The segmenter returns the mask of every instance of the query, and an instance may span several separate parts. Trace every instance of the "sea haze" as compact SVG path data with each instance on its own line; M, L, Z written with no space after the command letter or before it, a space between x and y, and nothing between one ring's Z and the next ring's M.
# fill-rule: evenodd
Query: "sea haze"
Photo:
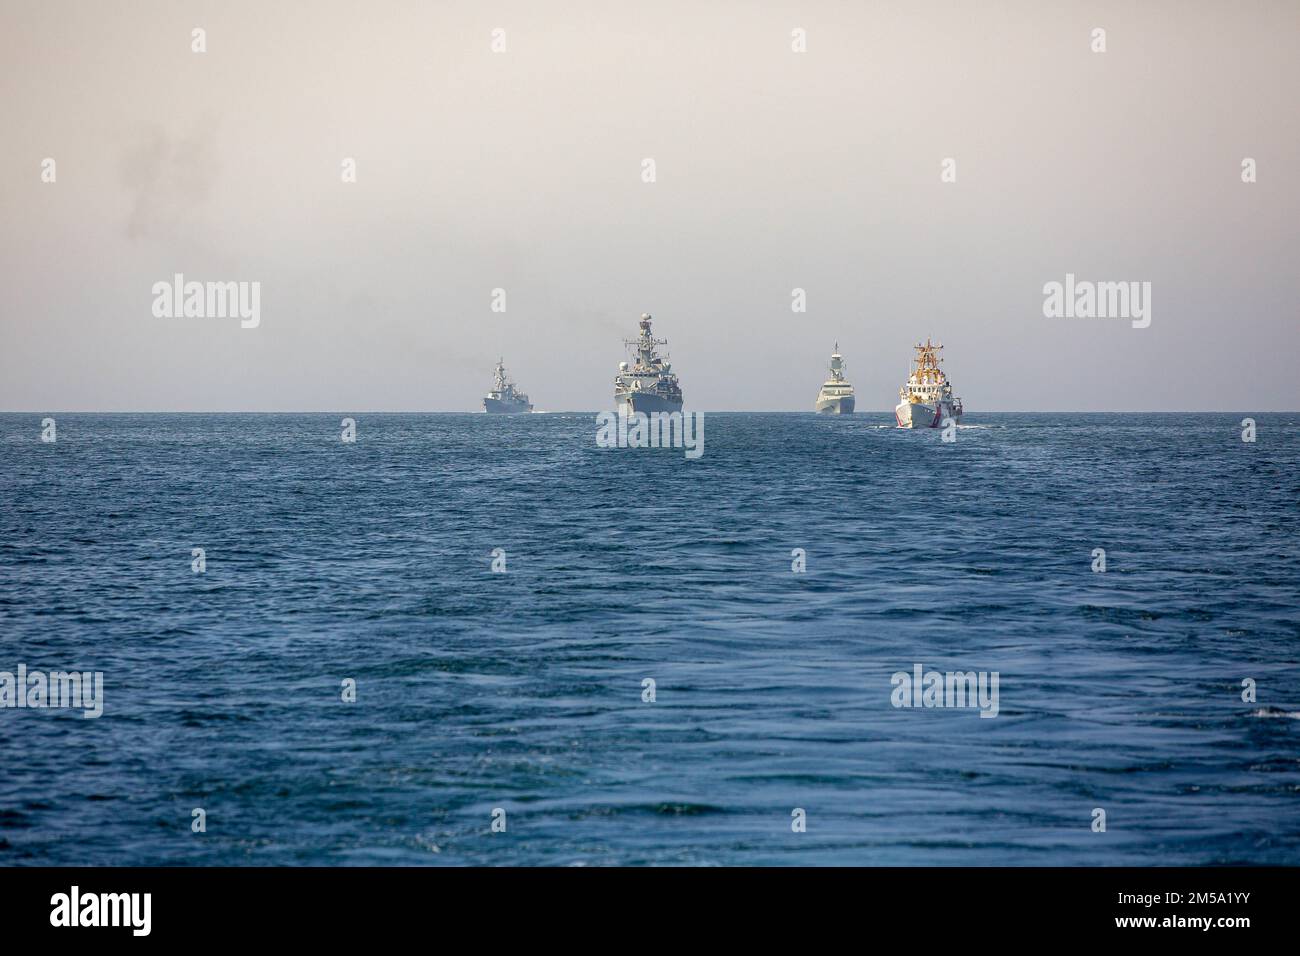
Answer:
M688 461L680 450L596 448L594 413L518 416L357 414L356 444L342 443L337 415L57 415L57 443L40 442L41 415L0 414L0 669L103 671L104 716L89 720L72 710L0 710L0 864L1300 864L1299 414L1257 414L1257 442L1241 441L1241 414L974 414L948 444L937 431L899 431L886 411L833 420L808 414L707 414L703 457ZM924 669L999 672L999 713L891 706L891 674ZM190 832L193 809L206 810L206 833ZM792 550L806 549L807 572L792 573ZM506 810L507 832L491 833L493 809ZM192 548L206 550L205 573L191 571ZM807 832L791 832L794 809L806 811ZM357 681L356 703L340 699L346 678ZM1106 810L1107 832L1093 832L1094 808ZM490 570L496 548L505 549L506 573ZM1106 549L1106 572L1093 572L1095 548ZM644 679L655 680L656 701L642 701ZM1248 677L1259 699L1242 701Z

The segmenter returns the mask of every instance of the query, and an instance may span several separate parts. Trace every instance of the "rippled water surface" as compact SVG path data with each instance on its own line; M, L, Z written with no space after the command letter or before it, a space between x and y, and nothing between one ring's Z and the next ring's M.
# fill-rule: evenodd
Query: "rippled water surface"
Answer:
M1258 415L1258 442L1241 442L1240 415L972 415L951 445L936 433L895 430L887 412L833 420L798 414L708 414L702 459L671 450L596 448L594 415L357 415L357 443L340 442L339 415L57 415L57 443L39 442L41 415L0 415L0 669L103 671L105 715L88 721L73 711L0 709L0 864L1300 864L1300 415ZM924 669L999 672L999 713L891 706L892 673ZM207 810L207 833L190 832L195 807ZM206 573L191 571L191 548L206 549ZM794 548L807 550L807 573L791 572ZM490 832L493 808L505 809L507 832ZM793 809L806 810L807 833L791 832ZM1106 810L1107 832L1092 832L1093 808ZM345 678L357 681L356 703L340 700ZM505 549L507 573L490 570L495 548ZM1105 548L1107 571L1093 573L1093 549ZM1244 678L1256 681L1258 701L1242 701ZM656 701L642 702L643 679L656 681Z

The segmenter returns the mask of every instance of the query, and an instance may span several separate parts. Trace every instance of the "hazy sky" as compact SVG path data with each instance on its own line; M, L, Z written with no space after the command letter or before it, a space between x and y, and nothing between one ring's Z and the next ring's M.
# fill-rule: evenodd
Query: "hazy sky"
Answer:
M499 353L540 410L612 408L612 379L641 311L653 312L691 409L810 410L837 339L863 409L892 409L917 338L943 339L947 369L972 418L982 410L1294 410L1300 407L1300 2L1271 2L672 2L246 2L2 0L0 13L0 410L476 410ZM178 272L192 280L261 282L261 326L243 330L237 318L155 318L151 287ZM1152 283L1152 323L1043 317L1043 283L1078 278ZM1258 182L1241 182L1242 158L1256 159ZM956 159L957 182L940 182L943 158ZM207 53L191 52L193 28L206 29ZM791 312L793 288L806 289L807 313ZM492 289L506 289L507 312L491 312ZM356 159L357 182L341 182L343 158ZM1106 29L1106 53L1091 52L1093 28ZM806 30L807 53L791 51L793 29ZM642 159L655 159L657 181L642 182ZM44 158L56 160L56 182L41 182ZM493 29L505 30L506 53L492 52Z

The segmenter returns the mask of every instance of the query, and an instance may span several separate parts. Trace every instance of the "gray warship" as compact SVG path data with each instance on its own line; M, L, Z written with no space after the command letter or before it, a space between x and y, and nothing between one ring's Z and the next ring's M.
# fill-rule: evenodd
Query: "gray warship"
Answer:
M494 387L483 400L484 411L491 414L518 414L532 412L533 406L526 394L518 390L514 383L506 376L503 359L499 359L495 372Z
M677 378L666 358L658 355L655 347L668 344L666 340L655 339L651 332L652 315L645 313L639 319L640 334L636 340L625 340L624 344L634 350L634 361L620 363L619 372L614 381L616 409L620 411L649 413L660 412L680 412L683 404L683 393Z
M845 378L845 370L842 356L838 350L837 342L829 366L830 377L823 385L816 400L815 409L818 413L833 414L852 414L855 406L855 399L853 387Z

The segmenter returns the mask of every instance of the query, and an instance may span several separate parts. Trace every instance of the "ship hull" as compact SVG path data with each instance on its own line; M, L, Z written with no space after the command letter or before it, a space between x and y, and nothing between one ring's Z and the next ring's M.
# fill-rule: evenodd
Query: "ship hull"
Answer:
M960 413L955 412L951 406L944 402L934 405L904 402L895 407L897 427L908 428L939 428L947 417L959 423L961 418Z
M819 398L815 406L815 411L821 414L843 415L853 414L855 406L855 396L839 396L830 398Z
M616 405L620 408L625 407L629 413L639 412L648 414L655 413L666 413L681 412L683 405L683 401L670 399L648 392L633 392L616 396Z
M533 406L529 403L504 401L485 396L483 403L485 412L491 414L523 414L531 412Z

